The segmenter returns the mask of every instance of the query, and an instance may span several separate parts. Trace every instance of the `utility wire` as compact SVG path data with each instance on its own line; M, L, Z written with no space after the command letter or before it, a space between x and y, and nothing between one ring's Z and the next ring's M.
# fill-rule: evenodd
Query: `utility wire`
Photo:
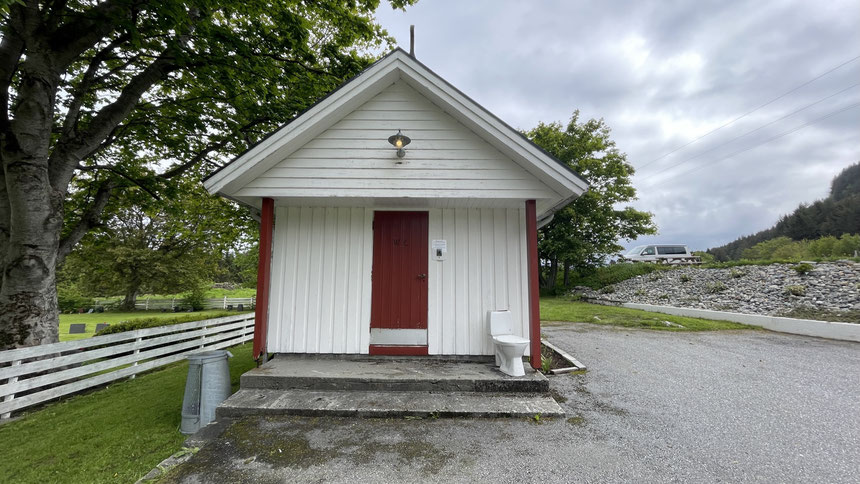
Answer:
M679 176L685 175L733 157L737 155L771 142L805 128L809 126L846 111L860 106L860 102L846 106L838 110L803 124L792 129L779 134L762 142L741 150L735 152L722 158L717 159L709 163L703 164L680 173L675 174L657 183L650 185L651 188L658 186L670 180Z
M709 135L724 128L758 110L769 105L778 100L802 88L823 77L856 60L860 59L860 54L834 67L810 80L803 83L785 92L765 103L726 123L690 141L685 144L674 149L665 154L653 159L638 167L639 170L650 165L684 148Z
M860 85L860 83L856 83L835 93L825 97L772 121L737 136L691 157L653 173L645 175L643 181L650 179L659 174L698 158L704 155L729 144L739 139L749 135L794 115L831 98L843 93Z

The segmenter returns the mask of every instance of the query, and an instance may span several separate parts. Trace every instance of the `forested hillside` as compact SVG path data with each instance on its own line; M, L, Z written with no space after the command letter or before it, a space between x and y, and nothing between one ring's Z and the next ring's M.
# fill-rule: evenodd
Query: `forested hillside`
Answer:
M740 238L726 245L707 250L719 261L742 259L743 251L759 243L779 237L787 237L793 240L810 240L828 236L840 236L844 234L860 234L860 162L848 167L832 180L829 197L810 204L801 204L792 214L783 216L773 227L751 235Z

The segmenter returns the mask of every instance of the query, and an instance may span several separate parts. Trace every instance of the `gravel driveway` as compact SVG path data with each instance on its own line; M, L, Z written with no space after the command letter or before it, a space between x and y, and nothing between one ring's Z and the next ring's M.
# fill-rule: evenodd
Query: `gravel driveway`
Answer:
M546 325L543 334L590 367L587 374L552 377L552 387L569 418L537 422L530 420L399 420L316 418L247 419L239 422L168 476L165 482L314 482L401 481L462 482L635 482L856 482L860 472L860 345L759 331L729 331L705 333L673 333L578 324Z

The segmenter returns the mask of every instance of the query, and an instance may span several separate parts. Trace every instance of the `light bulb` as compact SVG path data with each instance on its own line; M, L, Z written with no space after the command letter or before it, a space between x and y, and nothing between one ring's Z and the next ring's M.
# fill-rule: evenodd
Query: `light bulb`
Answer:
M403 145L403 141L401 139L397 139L395 142L395 144L396 148L401 149Z

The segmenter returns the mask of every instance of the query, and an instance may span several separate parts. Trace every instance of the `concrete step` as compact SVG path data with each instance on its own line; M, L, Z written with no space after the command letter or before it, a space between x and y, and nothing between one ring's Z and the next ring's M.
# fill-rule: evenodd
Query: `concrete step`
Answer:
M242 389L345 391L364 391L395 392L399 391L440 392L508 392L545 393L549 391L549 382L543 374L526 367L526 376L512 377L503 374L489 362L464 362L423 358L405 359L370 359L324 358L290 355L278 355L275 359L242 375L241 382Z
M242 389L230 397L217 408L217 419L265 415L329 416L352 417L387 417L391 418L414 417L533 417L538 414L543 418L565 416L561 407L547 394L477 392L380 391L284 390Z

